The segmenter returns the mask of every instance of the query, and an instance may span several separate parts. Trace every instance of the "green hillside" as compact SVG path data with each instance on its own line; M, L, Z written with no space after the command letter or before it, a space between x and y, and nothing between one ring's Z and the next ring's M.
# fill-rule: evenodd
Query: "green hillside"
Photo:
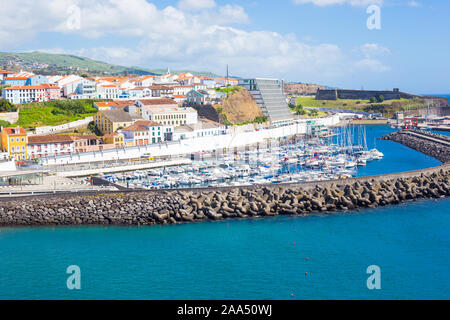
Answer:
M148 74L161 74L166 72L165 68L152 70L140 67L130 66L130 67L111 64L84 57L80 57L75 55L65 54L54 54L34 51L36 52L17 53L5 52L0 52L0 67L9 70L26 70L45 75L52 74L68 74L70 73L81 74L85 73L95 75L127 75L135 74L139 75ZM208 72L198 72L186 70L187 71L173 71L173 73L186 72L190 72L196 75L216 76Z
M143 68L135 67L128 67L110 64L94 60L88 58L65 54L52 54L40 52L16 53L0 52L0 64L1 68L31 70L41 74L70 73L115 74L125 73L136 74L152 74L150 71Z

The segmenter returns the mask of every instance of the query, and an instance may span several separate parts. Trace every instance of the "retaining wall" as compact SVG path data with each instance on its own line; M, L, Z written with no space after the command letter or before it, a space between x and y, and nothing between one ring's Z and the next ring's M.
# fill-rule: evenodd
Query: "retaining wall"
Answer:
M19 119L19 112L4 112L0 113L0 120L6 121L12 124L17 122Z
M43 135L56 133L75 128L88 125L92 120L93 122L93 117L85 117L87 118L83 119L64 124L60 125L54 126L36 127L34 132L30 132L29 135Z

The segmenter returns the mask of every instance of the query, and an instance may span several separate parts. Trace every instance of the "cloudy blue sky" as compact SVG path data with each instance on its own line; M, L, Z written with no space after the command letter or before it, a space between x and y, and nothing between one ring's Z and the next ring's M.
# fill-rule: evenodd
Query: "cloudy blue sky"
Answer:
M2 9L0 13L0 51L20 52L37 50L60 53L73 53L108 62L126 65L136 65L152 68L190 69L224 74L227 63L233 75L245 77L275 77L287 80L315 83L344 88L389 89L396 87L415 93L450 93L450 43L448 34L450 30L450 1L442 0L249 0L79 0L0 0ZM368 30L367 23L370 14L366 12L370 4L380 7L381 29Z

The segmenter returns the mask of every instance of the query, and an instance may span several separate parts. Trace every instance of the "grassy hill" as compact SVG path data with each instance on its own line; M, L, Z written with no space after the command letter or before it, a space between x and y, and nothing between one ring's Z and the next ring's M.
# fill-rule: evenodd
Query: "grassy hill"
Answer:
M146 69L137 67L128 67L110 64L83 57L66 54L53 54L41 52L13 53L5 52L0 52L0 67L8 69L17 69L30 70L42 74L78 73L105 74L119 74L123 73L136 74L152 74L152 72Z
M80 74L85 73L99 75L114 75L135 74L139 75L148 74L162 74L167 71L164 69L157 69L153 70L145 68L133 66L124 66L116 65L94 60L89 58L66 54L54 54L34 51L36 52L17 53L7 52L0 52L0 68L17 71L21 69L45 75L50 74L66 74L71 73ZM209 72L199 72L184 70L182 71L173 71L173 73L190 72L196 75L216 76Z

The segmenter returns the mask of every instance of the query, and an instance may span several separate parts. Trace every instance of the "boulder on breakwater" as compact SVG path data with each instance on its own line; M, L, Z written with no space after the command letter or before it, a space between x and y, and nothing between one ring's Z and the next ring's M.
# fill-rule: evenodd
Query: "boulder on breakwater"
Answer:
M428 155L435 158L444 163L450 162L450 147L447 145L441 143L435 142L429 139L426 139L427 137L432 139L434 138L443 140L450 143L450 138L446 136L433 133L430 133L418 130L409 130L405 131L396 131L386 135L379 139L385 140L389 140L397 142L407 146L413 149ZM414 135L410 134L410 133L422 135L424 138Z
M221 188L109 193L94 195L64 195L27 198L3 199L0 203L0 226L21 225L140 225L173 224L214 220L263 217L281 215L304 215L316 212L333 212L396 204L404 201L428 198L439 198L449 196L450 192L449 176L450 172L450 165L446 164L433 168L404 173L310 183Z

